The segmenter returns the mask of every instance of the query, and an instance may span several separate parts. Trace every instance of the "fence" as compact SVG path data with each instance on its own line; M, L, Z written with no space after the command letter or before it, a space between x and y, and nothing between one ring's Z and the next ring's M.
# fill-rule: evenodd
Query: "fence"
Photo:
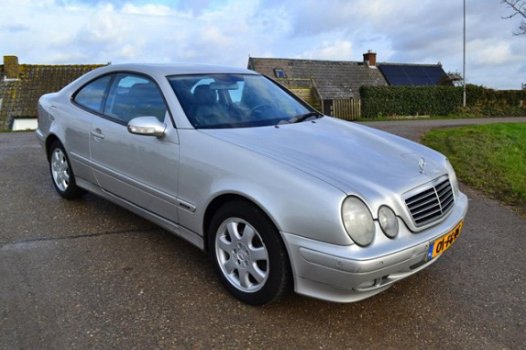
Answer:
M313 79L297 78L276 78L278 82L286 87L297 96L315 108L321 110L320 98L318 94L316 85Z
M361 99L337 99L333 100L332 109L332 115L338 118L346 120L355 120L361 117Z

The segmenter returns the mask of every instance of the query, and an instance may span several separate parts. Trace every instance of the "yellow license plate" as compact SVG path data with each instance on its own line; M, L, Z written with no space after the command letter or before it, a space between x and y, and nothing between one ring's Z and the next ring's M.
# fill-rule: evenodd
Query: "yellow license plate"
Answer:
M428 251L428 260L430 260L441 254L445 251L450 248L460 235L463 225L463 220L457 224L455 228L445 235L437 239L433 242L431 244Z

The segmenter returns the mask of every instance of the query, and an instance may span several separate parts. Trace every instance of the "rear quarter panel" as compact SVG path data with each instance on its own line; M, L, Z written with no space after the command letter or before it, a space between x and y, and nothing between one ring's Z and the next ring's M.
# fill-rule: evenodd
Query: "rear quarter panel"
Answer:
M65 149L71 164L72 169L76 177L86 180L90 182L94 182L93 174L91 169L88 165L89 157L89 137L93 115L74 105L71 101L70 94L63 90L60 92L43 95L39 100L38 113L38 125L37 135L41 133L44 144L49 137L56 137Z
M54 117L50 111L51 101L50 101L55 93L48 94L42 95L39 99L37 108L38 126L36 132L37 136L43 145L50 132L51 124Z

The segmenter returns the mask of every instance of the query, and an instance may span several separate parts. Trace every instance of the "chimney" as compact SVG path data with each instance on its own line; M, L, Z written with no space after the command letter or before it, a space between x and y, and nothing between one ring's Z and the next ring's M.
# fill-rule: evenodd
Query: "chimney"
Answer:
M369 51L363 54L363 60L365 65L370 66L376 66L376 53L371 50L367 50Z
M4 63L4 72L6 79L18 79L19 77L19 68L18 57L16 56L5 56L3 57Z

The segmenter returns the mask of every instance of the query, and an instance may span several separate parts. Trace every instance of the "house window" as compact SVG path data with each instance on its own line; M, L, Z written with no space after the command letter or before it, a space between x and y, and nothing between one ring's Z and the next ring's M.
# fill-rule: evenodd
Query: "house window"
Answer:
M278 78L286 78L286 76L285 71L281 68L275 68L274 71L275 77Z

